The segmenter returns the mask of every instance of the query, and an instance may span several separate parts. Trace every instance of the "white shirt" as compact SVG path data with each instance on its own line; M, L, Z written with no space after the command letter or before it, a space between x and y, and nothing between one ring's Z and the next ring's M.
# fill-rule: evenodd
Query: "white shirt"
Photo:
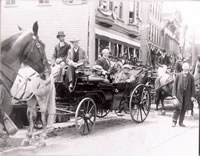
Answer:
M77 52L79 48L74 48L74 52Z

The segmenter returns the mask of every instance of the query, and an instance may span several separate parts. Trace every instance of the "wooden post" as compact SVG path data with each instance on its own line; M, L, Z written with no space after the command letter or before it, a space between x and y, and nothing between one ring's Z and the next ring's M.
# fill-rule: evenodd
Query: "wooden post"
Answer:
M90 0L88 2L89 12L88 27L88 52L90 65L94 65L95 63L95 15L96 1Z

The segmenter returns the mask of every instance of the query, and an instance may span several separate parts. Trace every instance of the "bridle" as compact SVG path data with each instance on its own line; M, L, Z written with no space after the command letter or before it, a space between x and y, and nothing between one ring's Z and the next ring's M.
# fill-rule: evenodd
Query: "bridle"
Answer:
M43 53L42 54L41 46L39 42L38 37L34 36L31 38L33 38L31 46L31 51L28 53L23 62L26 63L27 63L30 58L32 53L33 53L34 47L35 45L42 59L42 62L44 66L46 61L47 63L47 61Z
M41 46L39 42L38 37L34 36L31 38L33 38L31 47L31 51L28 53L23 62L26 63L27 63L30 58L32 53L33 53L34 47L35 46L36 46L40 55L41 56L43 65L46 67L45 64L46 61L46 65L48 63L46 58L44 54L42 53ZM6 67L11 70L11 71L17 75L18 75L23 78L25 77L22 76L11 67L6 63L2 61L1 63ZM9 88L5 84L3 80L4 79L0 77L0 84L2 84L6 89L11 96ZM6 75L1 69L0 72L10 83L13 83L11 79L8 77ZM45 73L45 69L43 73L40 74L44 74ZM28 45L28 44L24 47L26 48Z

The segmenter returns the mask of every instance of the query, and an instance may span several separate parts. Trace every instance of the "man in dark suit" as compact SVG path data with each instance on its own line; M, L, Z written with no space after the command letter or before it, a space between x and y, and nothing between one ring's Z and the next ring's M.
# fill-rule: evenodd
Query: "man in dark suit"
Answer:
M71 48L70 43L69 45L66 41L65 43L65 35L63 31L59 31L57 35L57 37L59 41L59 42L60 43L56 44L54 52L52 58L52 67L54 67L53 70L55 74L54 75L55 81L62 81L63 75L63 67L64 67L66 63L66 59L68 54L69 49Z
M104 73L107 72L109 72L110 66L111 68L111 63L109 57L109 50L107 49L103 49L102 52L102 57L97 60L96 63L98 65L102 66L102 67L104 71Z
M75 75L75 69L79 67L79 66L83 66L87 64L88 64L88 57L85 51L85 50L82 49L79 45L79 39L74 37L70 41L72 44L73 45L68 54L68 57L66 58L66 62L68 65L68 67L66 73L66 81L64 82L68 82L69 91L70 90L72 90L74 85Z
M58 64L63 61L65 62L68 54L69 49L71 48L70 43L69 45L66 41L65 43L65 35L63 31L59 31L57 35L57 37L59 41L59 42L60 43L56 44L52 58L52 64L54 65L55 63L59 63Z
M187 63L183 63L182 67L183 71L180 73L178 73L175 79L172 95L173 95L173 97L178 99L181 104L182 102L182 106L181 110L180 110L176 108L173 114L173 118L172 127L176 127L175 126L177 122L179 116L179 125L183 127L185 127L185 125L183 123L186 111L187 110L191 110L192 108L192 103L195 99L195 89L194 76L189 73L190 69L189 64Z

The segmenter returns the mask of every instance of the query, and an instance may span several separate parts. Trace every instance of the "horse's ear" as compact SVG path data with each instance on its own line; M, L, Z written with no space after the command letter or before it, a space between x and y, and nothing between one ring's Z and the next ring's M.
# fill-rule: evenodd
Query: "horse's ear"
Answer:
M32 31L33 30L35 36L39 35L38 34L38 22L36 21L33 25Z
M23 30L22 27L21 28L18 24L18 28L21 32Z

